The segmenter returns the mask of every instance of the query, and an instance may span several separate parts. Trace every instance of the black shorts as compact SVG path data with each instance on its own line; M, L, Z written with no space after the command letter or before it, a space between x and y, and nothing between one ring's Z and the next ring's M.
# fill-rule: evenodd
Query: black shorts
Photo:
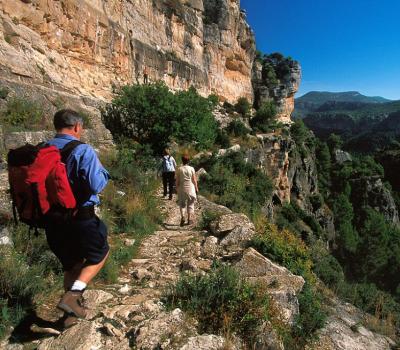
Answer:
M49 224L45 230L48 243L50 248L60 261L63 267L64 271L69 271L78 263L83 261L87 264L92 265L96 264L102 261L109 251L109 246L107 240L107 226L96 216L86 220L74 220L71 222L61 224Z

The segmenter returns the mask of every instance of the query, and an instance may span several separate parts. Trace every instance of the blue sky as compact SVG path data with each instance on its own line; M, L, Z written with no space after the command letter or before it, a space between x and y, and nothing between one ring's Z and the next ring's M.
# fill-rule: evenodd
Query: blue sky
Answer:
M280 52L297 60L301 63L303 74L302 82L297 97L311 90L330 91L343 91L356 90L370 96L381 96L392 99L400 99L400 0L241 0L241 7L247 11L247 20L255 32L258 49L265 53Z

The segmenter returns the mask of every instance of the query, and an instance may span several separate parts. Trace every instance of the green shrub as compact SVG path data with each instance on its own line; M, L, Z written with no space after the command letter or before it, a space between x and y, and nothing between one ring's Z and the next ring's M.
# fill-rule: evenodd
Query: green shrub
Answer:
M242 136L246 136L250 131L241 121L237 120L234 120L230 122L226 129L227 129L228 133L237 137Z
M210 224L220 216L221 215L216 212L211 210L205 209L202 213L200 224L200 228L206 230L207 230L210 228Z
M285 203L282 207L278 213L276 221L277 226L281 229L286 228L301 235L303 231L303 226L301 225L301 221L307 225L311 229L313 233L313 237L308 237L313 239L323 237L323 231L321 226L313 216L306 213L299 206L294 203Z
M272 192L272 184L271 180L253 165L244 161L244 157L242 153L231 153L219 158L214 157L198 165L207 170L207 175L201 178L200 183L200 188L202 192L211 199L238 212L244 212L250 215L260 209L267 201L270 197Z
M263 255L284 266L295 274L303 276L306 282L301 293L298 296L300 314L296 317L295 324L290 332L284 332L284 338L286 347L292 349L303 349L308 339L314 337L316 330L323 327L326 316L325 312L322 308L321 297L315 285L316 279L312 271L313 265L311 253L303 241L290 231L286 230L281 231L274 225L266 223L262 231L252 240L251 245Z
M313 208L313 210L314 212L321 208L324 204L324 199L321 194L318 193L311 196L310 197L310 202Z
M170 287L170 289L165 295L163 300L170 309L178 307L197 319L199 322L199 333L206 333L228 334L237 333L245 340L247 344L251 345L257 332L257 328L268 319L268 312L269 300L268 296L260 286L255 285L251 285L242 280L236 271L232 267L226 266L215 267L206 275L182 275L175 285Z
M230 139L228 133L224 130L218 129L216 138L215 143L221 147L222 148L226 148L224 149L231 147L231 144Z
M235 111L235 107L230 103L226 101L224 101L223 106L223 107L228 114L229 112L229 114L234 112Z
M46 123L44 116L44 112L40 105L33 101L27 99L16 97L12 97L7 102L6 108L0 115L0 120L1 124L13 130L38 130L49 127Z
M305 340L315 337L315 332L324 326L326 319L326 314L322 308L322 300L321 295L310 283L306 282L301 292L298 296L299 306L299 313L296 318L292 333L294 338L301 341L297 345L297 349L304 349Z
M311 149L314 149L315 145L315 138L310 131L305 125L301 119L296 119L294 123L292 124L290 129L290 133L294 140L301 156L303 159L309 155Z
M312 266L313 266L310 253L307 247L303 241L290 231L286 230L279 231L275 225L268 224L264 227L264 231L258 234L253 240L251 245L263 255L287 268L295 274L300 275L313 282L315 279L312 273Z
M313 255L313 271L330 289L336 290L339 285L344 282L344 275L342 267L335 257L331 255L328 252L318 257Z
M9 89L6 87L0 87L0 99L6 99L9 93Z
M274 103L275 102L269 101L271 102L264 102L261 106L257 111L255 116L251 119L250 120L250 124L253 129L258 130L262 132L266 132L270 131L271 127L272 127L273 121L277 113L276 107Z
M153 150L159 154L171 140L185 144L195 143L198 149L210 148L216 139L217 131L217 125L212 114L214 107L215 98L208 99L201 97L194 88L173 94L164 83L159 82L142 85L133 85L123 87L111 103L106 106L102 112L102 119L106 126L111 131L115 138L125 137L141 144L149 144Z
M234 107L236 112L243 116L243 117L247 117L248 116L250 112L251 106L250 102L244 97L240 97Z

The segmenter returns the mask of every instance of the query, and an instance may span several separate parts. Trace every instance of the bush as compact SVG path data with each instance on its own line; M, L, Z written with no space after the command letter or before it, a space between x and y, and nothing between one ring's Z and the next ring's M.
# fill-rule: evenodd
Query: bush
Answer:
M16 97L8 99L5 111L1 112L0 117L0 121L2 125L4 125L12 130L40 130L47 127L45 118L44 117L44 112L40 105L33 101L27 99Z
M170 287L163 300L170 309L178 307L185 311L190 315L195 317L199 322L199 333L214 333L226 335L227 334L238 333L245 340L247 344L252 345L259 326L268 319L268 313L269 299L267 293L259 286L249 284L240 278L237 272L232 267L224 266L214 267L208 275L182 275L175 285Z
M310 202L313 208L313 210L314 212L321 208L324 204L324 199L321 194L318 193L311 196L310 197Z
M253 165L244 161L244 157L242 153L231 153L219 158L214 157L199 165L199 167L204 167L208 174L200 179L200 188L203 193L220 204L224 205L235 211L244 212L250 215L257 211L267 202L271 195L272 191L272 184L271 180Z
M9 90L7 87L0 87L0 99L6 99L10 91Z
M342 267L335 257L331 255L326 251L325 253L319 256L313 255L313 271L330 289L336 290L340 284L344 282L344 275Z
M251 107L251 105L247 99L248 98L242 97L240 97L234 107L236 112L243 116L243 117L247 117L249 115Z
M218 129L216 138L215 143L225 149L231 147L231 144L229 136L225 130Z
M311 256L307 247L303 241L294 234L287 230L279 231L276 225L268 224L264 227L264 231L258 234L252 241L252 246L263 255L287 268L293 273L302 276L311 281L315 281L315 278L312 273L312 263Z
M262 132L268 132L275 117L277 112L275 104L271 101L272 102L264 102L261 106L257 111L255 117L254 117L250 120L250 124L253 129L258 130Z
M306 282L301 293L298 295L299 307L299 313L296 318L292 333L294 338L298 341L296 348L300 349L304 349L305 341L303 340L314 337L316 331L324 326L327 317L322 308L322 301L321 294L317 292L313 286Z
M125 137L133 140L141 144L149 144L153 150L159 154L171 140L181 143L195 143L199 149L209 148L213 145L217 134L217 125L212 114L214 107L215 98L208 99L201 97L194 88L173 94L164 83L159 82L151 84L124 86L111 103L106 106L102 113L102 119L106 126L111 131L115 138Z
M212 211L207 209L202 212L201 222L200 223L200 228L206 230L207 230L210 228L210 224L219 217L221 216L221 215L214 211Z
M290 129L290 133L296 143L296 145L301 156L303 158L307 157L309 153L309 150L315 148L315 138L310 131L305 125L301 119L296 119L294 123L292 124Z
M315 285L316 279L312 271L313 264L311 258L311 254L304 242L299 239L296 235L287 230L279 231L275 225L270 224L266 224L263 229L252 241L251 245L263 255L289 269L292 273L303 276L306 282L301 293L298 296L300 312L296 319L295 324L290 332L285 334L284 338L286 347L292 349L303 349L308 339L314 337L316 330L323 327L326 315L321 306L321 297Z
M237 137L244 136L246 136L250 131L241 121L237 120L232 120L234 121L231 121L226 129L228 132L228 133Z
M228 114L229 112L229 114L234 112L235 111L235 107L230 103L226 101L224 101L223 106L223 107Z

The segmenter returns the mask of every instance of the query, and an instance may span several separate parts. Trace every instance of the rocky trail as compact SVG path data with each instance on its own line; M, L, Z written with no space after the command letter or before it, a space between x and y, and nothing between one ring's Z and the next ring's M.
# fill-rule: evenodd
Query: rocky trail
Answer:
M206 273L210 268L214 259L231 261L246 279L264 283L273 302L279 311L282 322L291 325L299 311L297 296L304 284L303 278L292 274L286 269L272 262L251 248L246 248L247 243L255 235L254 226L245 215L233 213L228 209L200 197L196 209L194 225L180 227L179 209L175 201L162 200L162 208L166 217L162 226L157 231L142 242L138 256L125 266L117 284L109 285L96 285L95 289L89 289L84 293L85 305L89 310L87 319L61 333L53 328L45 328L34 325L31 329L39 335L46 335L22 344L7 342L0 345L0 349L13 350L114 350L134 349L149 350L159 349L200 350L224 350L245 349L239 338L231 337L227 339L220 335L206 334L198 334L195 320L184 314L180 309L166 310L160 299L169 284L175 281L182 272ZM320 333L320 339L308 349L376 350L389 349L394 345L388 338L372 332L363 326L361 313L349 304L344 304L333 298L331 305L331 314L325 327ZM283 344L268 322L260 330L256 349L283 350ZM204 209L221 214L210 226L211 232L201 230L199 223ZM48 308L53 308L58 300L54 300Z

